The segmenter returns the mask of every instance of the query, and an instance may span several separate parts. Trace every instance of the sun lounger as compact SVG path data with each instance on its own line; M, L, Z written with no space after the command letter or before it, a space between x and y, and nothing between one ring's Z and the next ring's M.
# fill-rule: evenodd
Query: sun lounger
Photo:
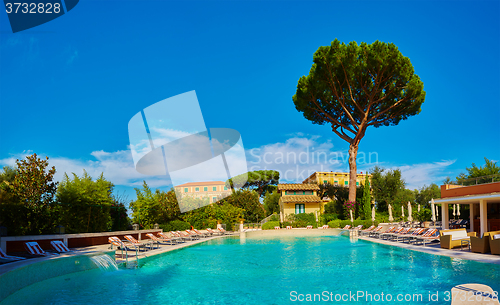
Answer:
M426 242L428 243L437 240L439 240L439 235L435 235L439 232L438 231L437 229L430 229L421 236L417 236L413 239L415 239L415 244L418 244L418 242L422 242L423 246L425 246Z
M292 226L286 226L286 229L292 229Z
M392 230L391 230L388 232L381 233L379 236L380 239L389 239L389 238L392 234L402 232L400 231L404 230L404 227L399 227Z
M150 246L149 247L151 250L152 248L152 241L143 241L141 242L137 240L131 235L125 235L124 238L130 242L132 244L133 244L139 248L140 251L141 246L146 252L146 247Z
M14 261L23 260L27 258L21 257L7 255L0 247L0 259L3 261Z
M186 233L195 239L198 240L202 237L193 231L189 230L185 230Z
M170 245L173 245L174 243L171 238L167 239L160 238L151 233L147 233L146 236L148 236L151 240L152 243L157 245L157 247L158 249L161 243L166 243Z
M347 230L351 228L351 226L350 225L346 225L343 229L343 230Z
M381 238L379 237L383 234L391 233L397 228L394 226L389 227L386 231L381 232L381 231L372 232L372 237Z
M311 225L309 225L305 228L307 229L311 229L314 227Z
M373 230L368 232L369 237L375 237L375 235L379 233L382 229L383 227L381 226L379 226Z
M222 228L216 228L223 234L221 235L229 234L229 232Z
M205 229L207 230L207 232L213 235L222 235L222 233L218 231L214 231L210 228Z
M193 231L202 237L209 237L210 235L208 232L206 233L200 231L196 229L193 229Z
M42 256L52 256L57 254L55 253L50 253L46 252L41 248L37 242L26 242L25 245L25 247L29 254L33 255Z
M324 225L320 228L324 229L328 229L329 227L329 225Z
M55 241L51 241L51 245L54 250L59 253L70 253L75 251L70 250L63 242L58 240L53 240Z
M356 227L352 229L354 230L361 230L363 226L364 225L359 225Z
M415 240L415 238L423 234L428 230L424 228L416 228L412 233L403 235L397 238L397 240L398 242L401 237L401 239L404 244L405 240L408 240L408 243L410 243Z
M170 233L175 236L180 238L186 241L192 241L197 239L188 234L180 231L171 231Z
M406 227L401 230L396 230L395 232L391 233L388 234L387 237L388 240L397 240L397 237L400 236L408 234L407 233L414 229L410 227Z
M365 235L369 234L369 232L373 231L376 227L373 225L371 226L366 229L362 230L358 233L360 233L360 235Z
M274 228L275 230L279 230L281 228L279 226L275 226Z
M176 235L170 234L173 236L168 236L166 233L162 232L158 232L157 234L160 240L161 241L166 242L171 241L171 242L176 244L184 242L185 241L181 238L174 236Z

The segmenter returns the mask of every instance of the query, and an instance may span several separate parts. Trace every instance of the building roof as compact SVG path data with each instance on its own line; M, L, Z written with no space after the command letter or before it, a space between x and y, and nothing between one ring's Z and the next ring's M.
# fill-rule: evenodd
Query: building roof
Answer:
M226 183L222 181L210 181L208 182L192 182L186 183L179 185L175 186L177 187L181 187L196 186L200 186L217 185L223 185Z
M320 189L318 185L319 184L278 184L278 190L318 190Z
M297 202L298 203L317 203L321 202L321 200L318 196L314 195L282 195L281 198L282 202L287 203L293 203Z

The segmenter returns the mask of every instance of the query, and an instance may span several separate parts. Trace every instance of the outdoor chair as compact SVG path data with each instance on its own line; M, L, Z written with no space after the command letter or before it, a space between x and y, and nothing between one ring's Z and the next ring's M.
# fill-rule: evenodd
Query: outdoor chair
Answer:
M342 229L345 230L349 230L351 227L351 225L347 225Z
M148 247L148 245L151 250L152 248L152 242L150 241L143 241L141 242L136 239L131 235L125 235L124 238L130 242L132 244L138 247L140 251L141 246L146 252L146 247Z
M463 229L442 230L439 234L440 244L441 248L451 249L458 246L461 246L463 242L461 241L466 240L470 241L470 236L475 236L477 232L471 232L467 233L466 229L461 228Z
M181 238L174 236L176 235L170 234L173 236L169 236L165 233L163 232L159 232L157 233L160 238L160 240L165 242L170 241L173 243L177 243L176 244L184 242L185 241Z
M25 247L29 254L33 255L42 256L52 256L57 254L55 253L50 253L46 252L41 248L37 242L26 242L25 245Z
M58 240L53 240L55 241L51 241L51 245L54 250L59 253L70 253L75 251L69 249L63 242Z
M492 233L493 235L500 234L500 231L494 231L490 232L485 232L481 238L473 236L470 237L470 242L471 252L480 253L486 253L490 252L490 239L489 237Z
M21 257L7 255L0 247L0 260L3 261L14 261L23 260L27 258Z
M416 236L414 239L416 245L418 242L422 242L423 246L425 246L425 244L436 240L439 240L440 236L435 234L439 231L436 229L429 229L429 230L422 235L423 236Z
M491 253L491 254L495 254L500 255L500 232L499 234L492 235L494 234L490 234L489 239L490 239L489 242Z

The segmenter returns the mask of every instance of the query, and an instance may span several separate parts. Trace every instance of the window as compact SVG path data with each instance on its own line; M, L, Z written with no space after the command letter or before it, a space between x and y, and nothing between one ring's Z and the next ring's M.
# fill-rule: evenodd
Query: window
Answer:
M216 197L212 197L212 202L216 202L217 200L217 198Z
M345 181L344 184L347 185L350 183L347 181Z
M227 188L228 187L224 186L224 190L227 190Z
M188 192L188 188L184 188L184 192L187 193Z
M356 185L359 186L359 182L356 182Z
M213 192L214 191L217 191L217 187L212 187Z
M205 192L208 191L208 187L204 187L204 190Z
M326 184L328 183L327 180L324 180L323 183Z
M296 204L295 207L295 214L305 213L305 204Z
M195 190L195 192L199 192L199 187L196 187Z

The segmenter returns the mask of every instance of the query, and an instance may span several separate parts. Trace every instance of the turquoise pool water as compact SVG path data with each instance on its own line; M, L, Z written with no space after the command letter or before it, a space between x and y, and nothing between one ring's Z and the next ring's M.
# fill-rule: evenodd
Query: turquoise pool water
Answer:
M20 290L3 301L0 305L15 304L144 304L289 304L300 303L301 296L306 300L308 293L313 298L315 293L317 302L301 302L306 303L332 303L355 304L352 295L360 296L357 300L359 304L385 304L389 302L380 300L381 293L390 294L394 304L398 296L417 295L410 304L445 304L446 293L455 285L467 283L482 283L490 286L496 291L500 290L500 266L432 255L360 240L352 240L344 236L321 237L291 237L241 240L237 238L218 239L148 259L137 269L121 269L117 271L104 271L97 269L59 277L40 282ZM437 292L438 301L429 300L429 293L435 297ZM371 301L365 297L367 293L372 295Z

